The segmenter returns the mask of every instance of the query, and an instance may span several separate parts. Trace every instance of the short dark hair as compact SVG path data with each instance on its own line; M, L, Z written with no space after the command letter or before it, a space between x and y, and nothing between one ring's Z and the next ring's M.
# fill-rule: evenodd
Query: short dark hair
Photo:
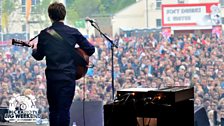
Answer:
M66 15L66 11L65 6L61 3L55 2L51 4L50 4L48 8L48 15L50 18L51 19L54 21L57 21L64 20L64 19Z

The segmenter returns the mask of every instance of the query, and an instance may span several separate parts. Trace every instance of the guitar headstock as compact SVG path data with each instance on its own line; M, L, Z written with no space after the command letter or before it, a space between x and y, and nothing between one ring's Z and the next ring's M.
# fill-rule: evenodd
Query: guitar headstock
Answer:
M12 45L21 46L25 46L30 47L30 45L25 42L21 40L16 39L12 39Z

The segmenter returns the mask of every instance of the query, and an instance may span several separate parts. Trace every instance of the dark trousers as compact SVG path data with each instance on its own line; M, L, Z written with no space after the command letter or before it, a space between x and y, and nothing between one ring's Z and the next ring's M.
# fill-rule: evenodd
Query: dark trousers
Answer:
M48 78L47 83L47 97L49 105L49 114L50 126L69 126L70 120L70 109L74 95L75 87L75 81L67 80L49 80Z

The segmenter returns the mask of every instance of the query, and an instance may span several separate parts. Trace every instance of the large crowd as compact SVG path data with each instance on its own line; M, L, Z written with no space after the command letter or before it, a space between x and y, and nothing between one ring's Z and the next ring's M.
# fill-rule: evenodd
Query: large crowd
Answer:
M115 92L122 89L129 88L158 88L158 89L170 86L194 86L195 94L194 93L195 106L203 106L206 110L212 126L214 123L214 110L218 115L218 121L224 117L224 75L223 71L224 67L223 57L224 49L224 42L223 38L214 34L203 34L197 35L192 33L188 34L173 35L168 38L164 38L162 34L148 33L150 34L139 36L130 36L128 37L124 34L116 35L114 38L115 42L118 46L118 48L114 48L114 86ZM47 118L48 106L46 96L46 79L44 73L46 65L45 66L45 61L35 61L31 55L31 49L26 47L6 46L2 46L0 50L0 106L6 107L9 106L9 99L16 94L26 95L29 94L33 94L37 99L36 104L43 118ZM103 105L113 100L112 93L112 76L111 71L112 67L111 62L111 44L103 38L97 37L90 37L90 42L95 45L96 51L94 55L90 57L90 64L94 64L94 68L89 68L85 77L77 80L76 90L74 100L103 101Z

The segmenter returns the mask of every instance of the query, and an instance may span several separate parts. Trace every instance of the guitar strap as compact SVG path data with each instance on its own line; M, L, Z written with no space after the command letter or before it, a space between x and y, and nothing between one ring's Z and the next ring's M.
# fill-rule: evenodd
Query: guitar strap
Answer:
M84 66L88 66L88 64L76 51L74 47L72 47L72 45L64 38L53 29L52 28L48 28L47 30L47 34L48 33L54 38L65 43L64 45L65 45L68 50L70 50L71 53L74 59L77 59L73 61L76 63L74 64Z

